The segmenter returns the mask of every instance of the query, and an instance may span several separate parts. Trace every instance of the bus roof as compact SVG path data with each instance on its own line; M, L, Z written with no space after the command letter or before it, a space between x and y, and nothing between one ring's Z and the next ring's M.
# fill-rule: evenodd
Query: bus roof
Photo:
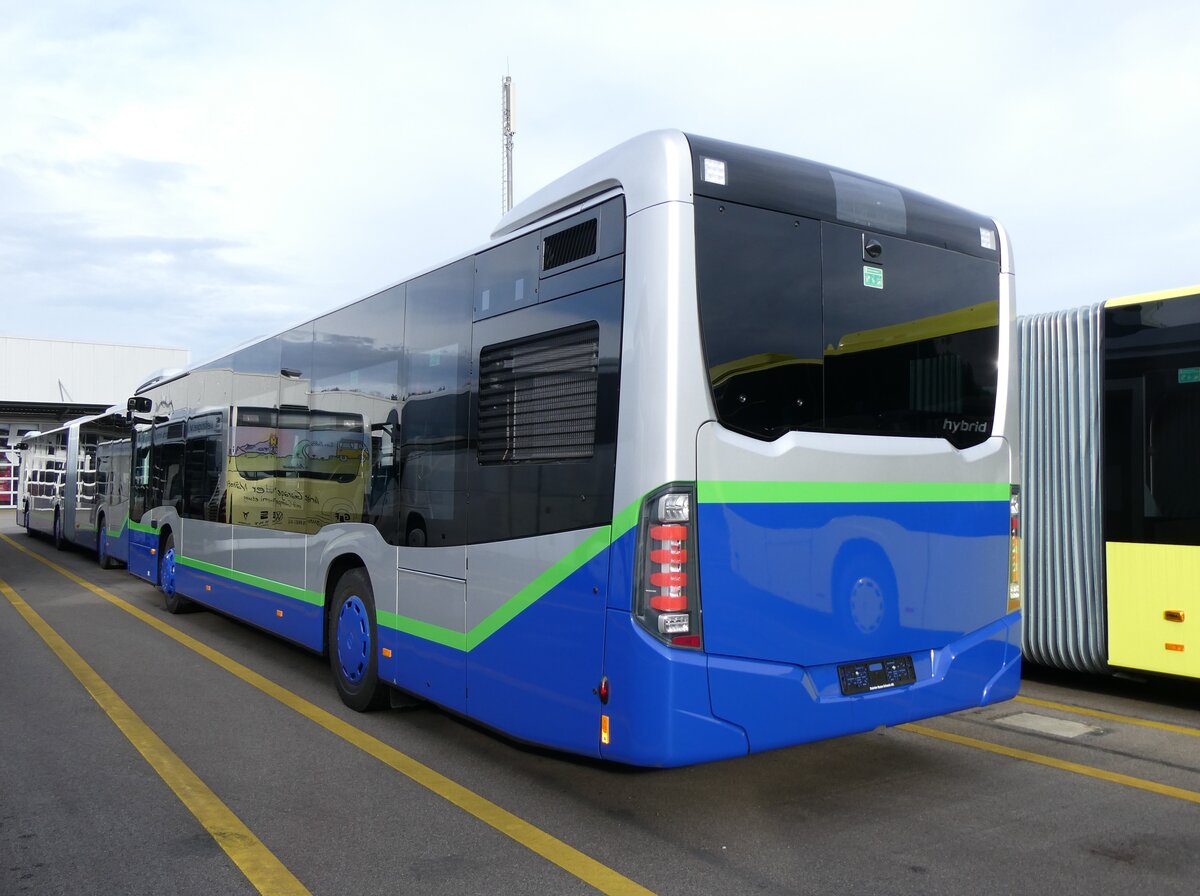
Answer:
M818 162L778 152L670 130L659 130L637 136L607 151L548 184L515 207L499 223L491 238L504 237L606 192L619 189L624 193L627 215L668 201L692 202L698 195L836 222L848 223L988 259L999 258L1004 237L994 220L915 191ZM705 169L709 161L718 165L713 175ZM1012 266L1003 259L1006 271Z
M898 230L885 219L876 228L861 220L851 220L870 229L902 234L914 240L1000 261L1002 270L1012 272L1011 252L1005 231L991 219L895 185L795 156L665 129L644 133L615 146L542 187L505 214L491 234L490 241L291 325L280 331L252 339L179 370L160 373L133 391L136 395L232 356L235 352L357 303L382 291L475 254L527 228L547 223L576 209L581 204L619 190L624 196L627 216L666 201L692 202L698 194L775 209L780 201L789 207L776 209L832 221L845 220L840 210L837 177L847 178L859 187L867 184L900 197L904 227ZM706 182L699 160L713 153L729 164L736 179L727 186ZM989 228L999 243L993 247L979 245Z
M1157 301L1161 301L1191 296L1200 295L1200 285L1194 286L1114 298L1104 302L1105 307L1113 307Z

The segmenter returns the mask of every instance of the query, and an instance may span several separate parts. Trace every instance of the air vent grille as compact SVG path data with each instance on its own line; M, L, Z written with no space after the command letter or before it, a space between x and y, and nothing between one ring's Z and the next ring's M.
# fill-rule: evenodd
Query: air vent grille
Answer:
M599 356L599 328L595 322L481 350L480 363L478 452L480 464L561 461L592 457L595 444Z
M548 271L594 255L597 250L597 218L593 218L546 237L544 243L542 271Z

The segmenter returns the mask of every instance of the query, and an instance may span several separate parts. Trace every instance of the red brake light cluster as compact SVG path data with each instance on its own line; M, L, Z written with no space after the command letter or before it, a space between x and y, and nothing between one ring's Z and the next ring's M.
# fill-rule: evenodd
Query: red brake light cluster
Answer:
M696 591L694 533L691 509L694 503L692 489L675 487L652 495L644 505L641 519L639 552L641 574L635 613L646 628L663 640L675 646L699 648L701 644L699 628L699 606Z

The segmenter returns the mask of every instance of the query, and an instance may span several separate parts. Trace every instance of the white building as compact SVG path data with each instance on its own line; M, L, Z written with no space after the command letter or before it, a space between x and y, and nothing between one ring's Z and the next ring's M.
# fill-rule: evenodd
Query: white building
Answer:
M121 345L0 336L0 508L15 506L18 453L12 448L27 432L48 430L82 415L97 413L113 405L123 405L136 387L148 379L151 373L166 368L181 368L190 364L190 353L187 349Z

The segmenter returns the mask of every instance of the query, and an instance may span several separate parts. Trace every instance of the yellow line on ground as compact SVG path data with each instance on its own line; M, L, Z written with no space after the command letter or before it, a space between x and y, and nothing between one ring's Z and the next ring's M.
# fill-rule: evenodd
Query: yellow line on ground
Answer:
M0 533L0 540L44 564L75 583L130 614L269 696L365 752L599 891L612 896L652 896L652 892L569 845L392 747L282 687L254 671L122 599L80 577Z
M1126 724L1138 726L1196 737L1200 737L1200 729L1160 722L1103 711L1019 695L1015 697L1015 701L1050 709Z
M1200 792L1193 791L1105 770L1048 756L906 722L898 728L944 741L1097 779L1157 794L1200 804Z
M264 896L286 896L310 893L274 855L195 773L161 740L67 642L25 601L4 581L0 579L0 591L87 690L108 716L233 861L253 886Z

